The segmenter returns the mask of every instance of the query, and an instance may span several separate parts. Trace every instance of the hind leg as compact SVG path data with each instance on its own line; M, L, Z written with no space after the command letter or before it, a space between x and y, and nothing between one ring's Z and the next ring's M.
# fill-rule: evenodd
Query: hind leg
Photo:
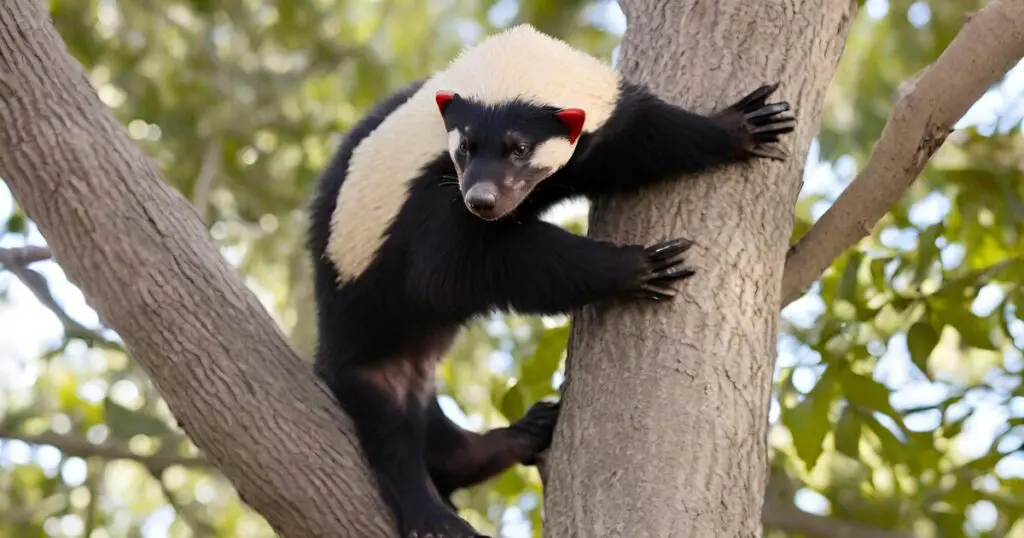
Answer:
M462 429L445 416L435 400L427 412L426 460L430 475L440 495L447 500L455 490L475 485L493 477L516 463L528 465L534 464L538 455L549 448L560 407L560 403L536 402L526 415L505 428L497 428L482 435Z
M424 444L428 417L421 403L407 399L398 401L358 374L335 377L329 384L349 416L353 419L361 446L370 468L375 477L381 495L395 517L399 532L399 538L489 538L477 532L449 506L438 492L430 478L424 456Z

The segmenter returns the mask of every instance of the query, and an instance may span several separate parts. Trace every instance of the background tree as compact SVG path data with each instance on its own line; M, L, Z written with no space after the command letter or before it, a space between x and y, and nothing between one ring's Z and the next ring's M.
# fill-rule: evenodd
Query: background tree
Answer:
M974 107L908 192L867 238L835 262L813 287L784 310L770 414L772 467L766 525L781 536L842 536L844 532L917 531L922 536L1022 536L1021 435L1024 431L1024 390L1019 386L1024 327L1020 314L1024 210L1020 160L1021 76L1015 69ZM383 92L444 64L461 44L518 20L527 20L600 56L614 57L624 24L613 2L267 2L57 2L49 4L58 29L104 101L173 186L199 209L216 243L304 355L311 347L309 289L302 251L302 206L310 186L343 130ZM190 445L146 376L51 260L36 227L6 192L0 199L0 219L6 220L0 246L0 399L0 536L270 536L266 521L238 501L230 484ZM867 160L890 112L898 86L938 57L980 2L873 2L859 10L830 90L799 198L793 239L802 237ZM497 317L472 327L441 372L446 409L473 427L496 426L517 417L531 400L556 393L568 333L564 320ZM539 533L540 482L533 470L515 469L457 499L472 523L509 537ZM556 217L583 230L578 205Z

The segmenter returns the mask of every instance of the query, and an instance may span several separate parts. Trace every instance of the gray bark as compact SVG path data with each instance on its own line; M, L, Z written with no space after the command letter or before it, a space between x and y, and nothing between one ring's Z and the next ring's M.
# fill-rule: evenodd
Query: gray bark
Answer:
M350 422L323 390L317 390L310 368L297 357L271 318L213 246L196 211L163 181L156 167L129 138L99 100L37 0L5 0L0 3L0 174L28 215L37 224L69 279L79 286L101 318L121 335L135 359L144 367L187 434L236 487L243 499L260 512L283 537L384 537L394 533L390 514L383 508L360 456Z
M767 463L766 432L784 262L809 142L818 129L825 92L838 62L856 6L847 0L791 0L784 2L751 2L744 0L622 0L629 22L622 49L621 69L628 78L644 82L670 101L703 112L726 106L763 82L782 81L777 96L794 104L799 123L797 132L785 139L792 156L785 165L764 161L724 168L625 199L597 201L591 215L591 235L624 243L649 243L663 238L683 236L697 240L689 261L699 272L679 287L680 295L670 304L639 303L623 308L586 308L574 320L562 417L557 429L548 470L545 535L557 538L759 536Z

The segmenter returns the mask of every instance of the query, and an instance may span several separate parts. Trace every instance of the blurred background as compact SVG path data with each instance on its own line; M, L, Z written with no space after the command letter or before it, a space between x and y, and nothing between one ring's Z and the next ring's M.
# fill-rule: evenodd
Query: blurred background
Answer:
M815 514L933 537L1024 537L1024 387L1021 383L1024 306L1024 149L1020 131L1024 107L1024 69L1018 68L973 107L918 181L868 238L837 261L810 291L783 311L771 421L772 476L768 499ZM301 214L312 185L343 133L369 106L391 90L444 65L460 47L516 22L527 22L612 62L626 22L616 2L604 0L178 0L49 0L52 15L72 54L84 65L101 98L160 167L168 181L199 208L216 242L306 357L316 338ZM261 537L274 535L184 437L151 384L53 261L0 266L0 537ZM865 161L888 116L897 86L937 57L982 0L868 0L861 8L828 96L824 122L808 159L793 239L802 235L833 201ZM558 394L567 336L566 320L495 316L470 328L439 373L445 411L463 425L479 429L505 425L538 398ZM508 537L539 536L541 483L533 469L517 468L456 498L463 514L481 530ZM46 244L0 181L0 249ZM574 202L556 209L549 218L584 232L586 205Z

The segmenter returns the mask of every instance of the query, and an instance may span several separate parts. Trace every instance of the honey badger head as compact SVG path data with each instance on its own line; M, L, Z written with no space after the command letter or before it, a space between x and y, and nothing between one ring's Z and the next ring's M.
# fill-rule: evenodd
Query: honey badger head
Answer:
M436 93L436 101L443 118L448 137L448 149L456 169L464 202L469 210L484 220L497 220L512 213L539 183L565 165L572 156L585 121L585 112L581 109L538 105L518 98L496 104L484 103L445 90Z

